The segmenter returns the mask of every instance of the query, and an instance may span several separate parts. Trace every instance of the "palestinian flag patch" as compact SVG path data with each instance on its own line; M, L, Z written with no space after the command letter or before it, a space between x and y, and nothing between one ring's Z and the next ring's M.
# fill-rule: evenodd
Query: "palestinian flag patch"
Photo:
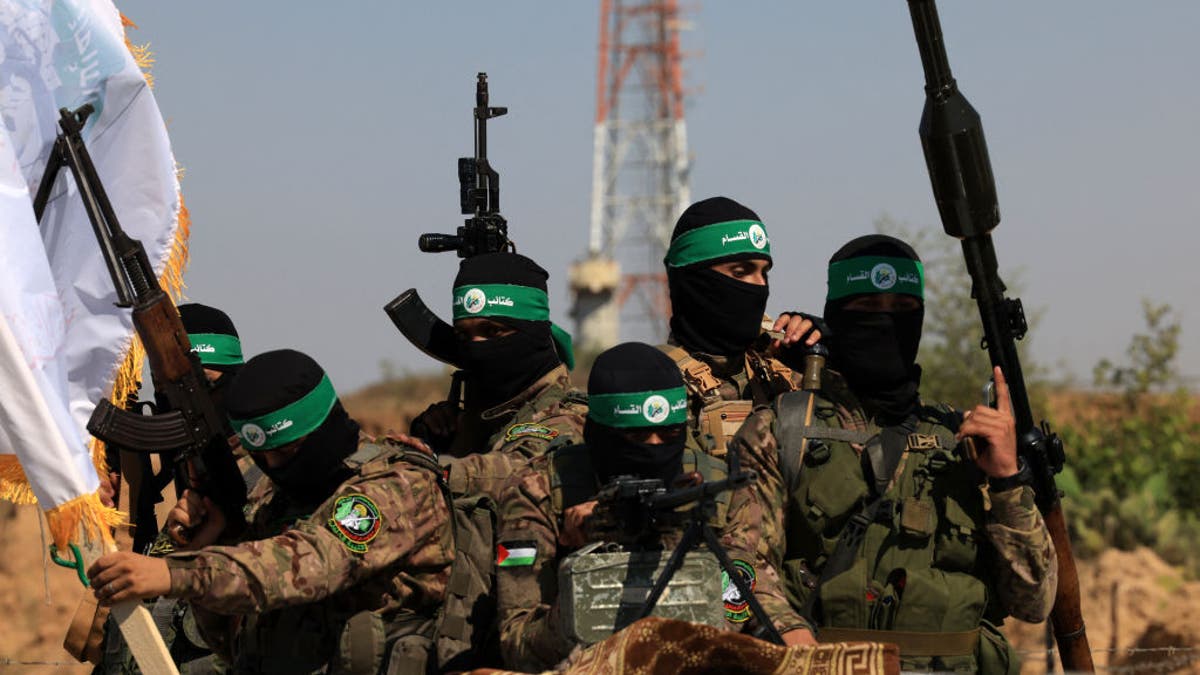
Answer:
M333 517L327 522L327 526L339 539L346 548L354 553L365 554L368 548L367 544L375 538L381 529L382 521L378 507L367 497L361 494L350 494L339 498L335 503Z
M536 560L537 552L536 542L531 540L501 542L497 546L497 554L496 563L498 567L513 567L532 566Z
M506 431L504 438L504 442L510 442L521 438L530 437L545 440L552 440L558 436L559 432L544 425L533 423L518 423L510 426Z
M744 623L752 616L748 601L742 596L736 584L730 579L729 574L723 571L722 576L723 604L724 603L726 619L733 623ZM752 592L756 586L756 574L752 565L742 560L732 560L735 572L744 579Z

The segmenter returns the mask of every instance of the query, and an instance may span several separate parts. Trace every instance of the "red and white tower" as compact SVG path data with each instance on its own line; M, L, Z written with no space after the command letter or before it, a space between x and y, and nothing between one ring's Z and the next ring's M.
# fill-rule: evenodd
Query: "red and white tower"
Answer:
M690 201L688 177L690 163L684 113L683 58L680 36L683 26L679 0L601 0L597 93L589 244L586 257L572 265L570 272L576 342L582 352L594 352L616 344L621 338L621 323L636 324L632 337L654 341L664 340L669 304L663 262L674 221Z

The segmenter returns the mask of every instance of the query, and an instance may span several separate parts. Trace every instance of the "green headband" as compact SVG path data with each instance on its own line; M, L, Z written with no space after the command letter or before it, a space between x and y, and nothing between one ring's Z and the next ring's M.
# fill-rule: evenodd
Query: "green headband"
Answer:
M497 316L534 321L549 321L548 295L542 290L525 286L506 284L481 284L477 285L456 287L453 292L453 319Z
M684 424L687 420L687 391L683 385L677 388L629 393L595 394L589 395L587 417L594 422L608 427L621 428L656 427Z
M923 299L923 266L920 261L904 258L873 256L863 256L835 262L829 265L827 300L834 300L852 295L871 293L899 293L911 295Z
M277 410L254 418L240 419L230 417L230 421L244 447L251 452L270 450L292 442L314 431L325 421L338 399L332 384L325 374L315 388L300 399Z
M734 220L707 225L689 231L672 240L664 262L671 267L681 267L744 253L758 254L770 258L770 248L769 241L765 228L761 222L753 220Z
M189 335L191 346L191 351L197 354L202 365L213 365L222 366L243 364L244 360L240 340L235 336L217 333L198 333Z

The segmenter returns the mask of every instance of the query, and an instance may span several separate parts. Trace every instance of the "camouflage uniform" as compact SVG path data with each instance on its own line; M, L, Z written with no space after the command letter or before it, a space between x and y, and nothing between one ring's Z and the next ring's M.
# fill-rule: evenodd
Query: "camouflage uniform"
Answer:
M539 670L552 667L568 655L574 645L562 632L557 605L559 562L574 550L560 544L563 512L570 506L588 501L599 489L584 446L557 447L550 454L534 460L506 484L502 497L498 540L530 542L537 552L531 565L516 567L497 566L501 631L501 650L506 664L513 668ZM756 515L746 500L747 489L737 491L724 503L718 533L731 558L745 562L753 559L753 552L744 542L743 534L755 525L750 519ZM805 624L789 607L778 576L773 570L755 570L746 562L756 596L782 632ZM693 440L684 449L684 470L723 463L703 454ZM566 485L555 462L581 463L587 466L574 465L572 473L590 476L591 485ZM738 632L748 625L744 605L739 608L740 616L734 616L728 602L726 628ZM677 543L682 531L663 537L663 546L670 547Z
M371 441L363 438L357 451L343 463L354 474L311 513L276 489L270 481L260 481L251 494L244 543L171 554L167 559L171 577L171 596L189 600L211 646L229 659L237 672L308 672L328 669L332 672L374 672L388 655L378 652L385 640L391 648L391 668L404 667L403 657L423 658L434 615L442 600L454 551L449 511L435 471L406 460L404 446L389 440ZM364 668L361 647L346 641L369 634L378 641Z
M477 415L482 425L456 434L453 448L475 448L473 453L457 456L441 456L439 460L446 469L451 492L456 495L486 495L498 502L503 483L528 460L545 454L551 443L582 443L582 431L587 412L586 395L571 386L569 374L565 366L559 366L545 375L524 392L505 403ZM473 442L470 438L481 439L486 431L488 439Z
M454 457L462 457L472 453L499 451L514 453L530 458L544 454L552 441L565 434L572 434L581 439L582 421L586 414L586 395L572 386L569 372L565 365L560 365L549 372L524 391L504 403L482 411L468 411L460 417L462 427L457 430L447 454Z
M865 468L880 431L835 372L823 372L824 391L815 399L813 419L801 445L795 432L780 449L781 403L757 408L736 435L745 441L747 464L759 473L765 517L758 554L783 572L789 598L797 608L814 608L826 639L900 642L905 669L1016 671L1020 664L995 626L1008 614L1027 621L1043 621L1053 602L1057 570L1054 550L1029 486L989 494L983 473L958 448L953 436L962 416L946 407L923 406L906 448L881 496L875 493ZM817 579L854 517L867 523L849 569ZM795 474L789 476L780 452L796 452L803 446ZM905 639L894 631L931 634L914 638L919 645L906 654ZM936 651L954 641L956 654ZM820 584L820 601L810 602L810 594Z

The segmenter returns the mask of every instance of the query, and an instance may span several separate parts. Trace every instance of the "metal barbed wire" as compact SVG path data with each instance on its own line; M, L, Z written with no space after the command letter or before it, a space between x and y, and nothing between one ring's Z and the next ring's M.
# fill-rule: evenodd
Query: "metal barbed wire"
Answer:
M1167 647L1145 648L1133 647L1114 649L1090 649L1091 654L1115 654L1126 655L1159 654L1164 656L1163 659L1119 665L1099 665L1095 667L1096 672L1119 673L1165 673L1172 672L1200 659L1200 647L1189 647L1169 646ZM1022 650L1017 652L1022 661L1044 660L1048 656L1057 657L1057 648L1048 650Z

